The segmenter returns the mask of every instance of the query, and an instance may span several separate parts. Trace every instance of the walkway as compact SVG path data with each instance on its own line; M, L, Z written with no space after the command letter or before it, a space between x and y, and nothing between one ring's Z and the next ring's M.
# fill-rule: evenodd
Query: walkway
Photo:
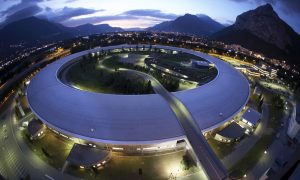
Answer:
M171 108L175 114L184 131L189 142L188 142L192 148L194 153L199 161L198 163L202 165L210 179L224 179L228 176L227 171L223 165L216 156L213 152L203 135L200 129L187 109L182 102L177 99L173 94L168 92L155 78L147 74L138 71L120 68L121 71L127 71L135 73L144 77L145 79L150 80L153 88L156 93L161 95L168 103Z

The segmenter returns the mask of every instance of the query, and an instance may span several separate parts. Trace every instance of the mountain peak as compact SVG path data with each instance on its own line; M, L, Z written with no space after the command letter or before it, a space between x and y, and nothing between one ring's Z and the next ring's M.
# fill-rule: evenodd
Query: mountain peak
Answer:
M282 49L286 49L290 45L292 44L292 38L288 35L289 31L293 31L285 22L281 20L270 4L267 4L256 8L256 9L248 11L236 17L236 21L234 27L239 30L246 30L267 42L274 44L278 47Z
M217 22L207 16L198 17L198 16L190 14L189 15L188 13L184 15L179 17L172 21L166 21L154 26L155 27L148 28L148 30L160 31L175 32L190 34L202 36L206 36L218 31L219 30L223 28L224 26Z
M186 13L186 15L185 13L183 17L192 17L196 16L188 13Z
M187 22L192 21L194 22L199 20L199 18L195 15L191 15L193 14L186 13L186 14L175 19L174 21L189 21Z
M260 6L256 9L259 9L265 11L269 11L272 12L270 11L274 12L273 8L271 4L267 3L267 4Z
M300 63L295 61L297 61L300 54L300 36L286 23L279 17L270 4L266 4L257 8L246 12L240 15L236 18L236 22L232 25L212 35L211 38L220 41L230 44L238 44L253 51L262 53L269 57L289 60L295 62L296 65Z

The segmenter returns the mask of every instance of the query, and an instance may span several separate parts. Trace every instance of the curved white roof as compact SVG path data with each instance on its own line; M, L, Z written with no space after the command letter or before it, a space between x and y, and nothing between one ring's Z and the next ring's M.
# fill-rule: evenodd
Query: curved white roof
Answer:
M141 144L161 142L184 137L184 132L171 109L165 100L159 94L143 95L122 95L97 93L79 90L68 86L64 84L58 79L57 74L59 70L64 64L69 63L77 57L93 52L101 51L101 47L70 55L49 65L39 72L31 81L27 90L27 98L32 111L46 124L51 127L68 135L87 140L98 142L117 144ZM210 82L195 89L172 93L183 102L203 131L211 130L229 120L237 113L241 110L248 100L249 94L249 85L247 80L242 74L226 63L218 59L202 53L180 48L156 45L157 48L176 50L197 55L215 64L218 70L218 74L216 78ZM117 46L104 47L103 50L127 47L136 47L136 45L121 45Z

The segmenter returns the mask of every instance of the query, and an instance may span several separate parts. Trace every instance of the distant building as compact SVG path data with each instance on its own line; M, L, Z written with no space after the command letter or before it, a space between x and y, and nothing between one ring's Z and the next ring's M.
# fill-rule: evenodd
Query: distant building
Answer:
M271 79L273 79L277 77L277 70L272 68L272 67L265 64L261 64L259 65L253 65L252 67L254 70L259 72L260 74L260 76L267 77Z
M300 127L300 106L298 102L297 104L294 108L290 118L289 120L289 124L287 133L289 137L293 139L294 138L295 138L299 131Z
M248 128L252 129L257 126L257 125L261 118L261 114L257 111L250 107L245 111L245 112L242 117L242 122L247 126L248 126L247 130Z

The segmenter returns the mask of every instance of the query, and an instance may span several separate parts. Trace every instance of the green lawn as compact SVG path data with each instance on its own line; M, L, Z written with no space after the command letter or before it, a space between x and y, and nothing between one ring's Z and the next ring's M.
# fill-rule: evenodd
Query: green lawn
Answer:
M232 167L229 170L230 174L232 177L241 178L247 171L248 170L255 166L255 165L264 154L264 152L269 146L272 142L275 133L273 131L272 133L267 135L268 134L263 135L261 139L253 146L247 154Z
M47 130L45 135L40 139L31 141L28 134L27 129L24 129L22 133L23 138L26 143L33 152L41 159L57 169L58 169L62 168L69 153L72 148L74 142L63 140L60 138L55 134L49 130Z
M268 128L272 128L272 129L276 130L280 127L281 121L280 121L284 116L284 112L283 108L278 107L274 106L271 106L270 109L270 113L269 111L270 116L270 120L271 120L268 124Z

